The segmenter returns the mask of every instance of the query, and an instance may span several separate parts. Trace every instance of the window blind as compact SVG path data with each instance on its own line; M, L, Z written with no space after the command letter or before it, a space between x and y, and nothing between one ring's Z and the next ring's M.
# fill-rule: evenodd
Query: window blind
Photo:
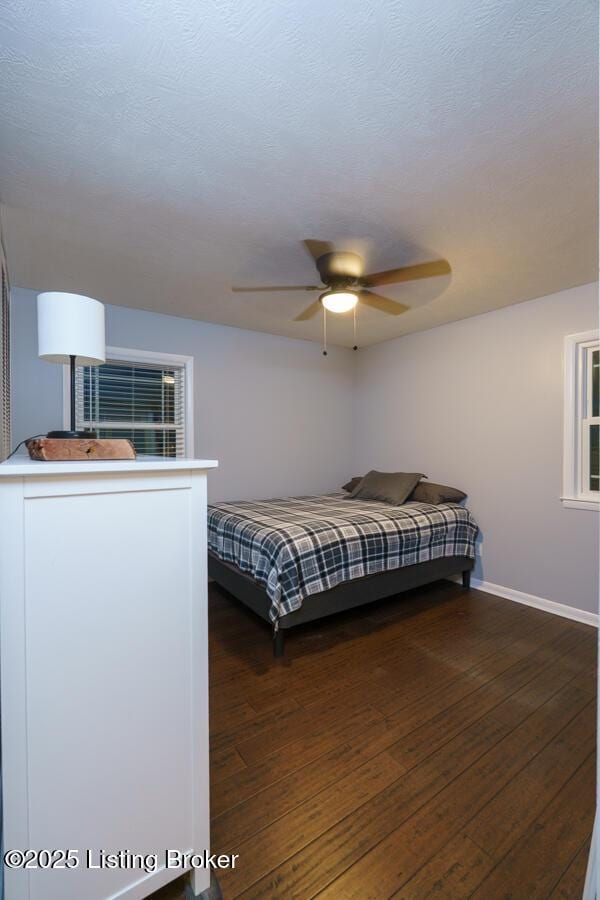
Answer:
M109 360L99 367L90 366L78 367L76 374L76 413L77 427L96 429L100 437L129 438L139 454L172 457L185 456L185 367Z

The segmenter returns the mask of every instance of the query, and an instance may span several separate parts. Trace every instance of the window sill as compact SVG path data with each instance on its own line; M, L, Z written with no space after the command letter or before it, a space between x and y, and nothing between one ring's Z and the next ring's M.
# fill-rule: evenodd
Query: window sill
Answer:
M567 508L591 510L596 511L600 511L600 497L598 500L594 499L590 499L563 497L561 500L563 507Z

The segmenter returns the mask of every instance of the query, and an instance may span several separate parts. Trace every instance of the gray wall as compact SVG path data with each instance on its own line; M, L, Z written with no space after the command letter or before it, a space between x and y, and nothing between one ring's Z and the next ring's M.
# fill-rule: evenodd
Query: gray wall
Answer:
M462 488L469 493L469 504L482 529L481 555L475 574L493 583L590 611L597 610L598 530L596 513L563 508L560 502L562 465L562 356L564 335L597 327L596 285L588 285L363 349L358 353L335 347L325 359L316 344L118 307L107 307L108 344L194 356L196 455L220 459L220 468L211 478L211 499L261 497L335 490L350 476L371 468L425 471L432 479ZM13 293L13 440L62 426L62 368L37 360L35 293L17 289Z
M335 491L347 478L351 460L352 405L354 360L351 350L332 347L326 359L316 344L120 307L107 306L107 343L113 346L194 355L195 456L218 459L221 467L209 477L212 500ZM13 446L24 437L62 426L62 367L38 360L35 292L14 288L12 302Z
M483 580L596 613L598 599L598 518L595 512L561 507L563 396L563 336L598 327L597 285L587 285L380 344L357 353L353 475L369 469L423 471L433 480L461 488L469 493L468 503L482 530L481 556L475 573Z

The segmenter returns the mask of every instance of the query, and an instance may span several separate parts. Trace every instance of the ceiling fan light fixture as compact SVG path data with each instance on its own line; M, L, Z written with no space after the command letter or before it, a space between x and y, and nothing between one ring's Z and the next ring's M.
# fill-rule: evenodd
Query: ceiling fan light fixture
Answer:
M329 311L335 313L343 313L352 310L356 305L358 301L358 295L356 292L347 290L329 290L320 295L320 299L323 306Z

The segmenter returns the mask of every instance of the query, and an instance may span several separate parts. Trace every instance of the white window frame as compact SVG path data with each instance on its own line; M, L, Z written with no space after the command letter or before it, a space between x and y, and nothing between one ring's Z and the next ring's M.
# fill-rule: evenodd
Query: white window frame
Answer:
M561 499L564 507L599 511L600 507L600 495L596 492L591 492L587 486L589 482L589 424L600 424L600 417L590 417L591 391L591 367L588 363L592 351L599 348L599 330L592 330L565 336L564 359L564 438L563 461L563 491Z
M193 373L193 357L159 352L106 346L106 359L119 362L143 363L184 368L185 392L184 433L185 458L194 458L194 448L195 434L194 430ZM70 429L70 367L66 364L63 368L63 422L65 430Z

